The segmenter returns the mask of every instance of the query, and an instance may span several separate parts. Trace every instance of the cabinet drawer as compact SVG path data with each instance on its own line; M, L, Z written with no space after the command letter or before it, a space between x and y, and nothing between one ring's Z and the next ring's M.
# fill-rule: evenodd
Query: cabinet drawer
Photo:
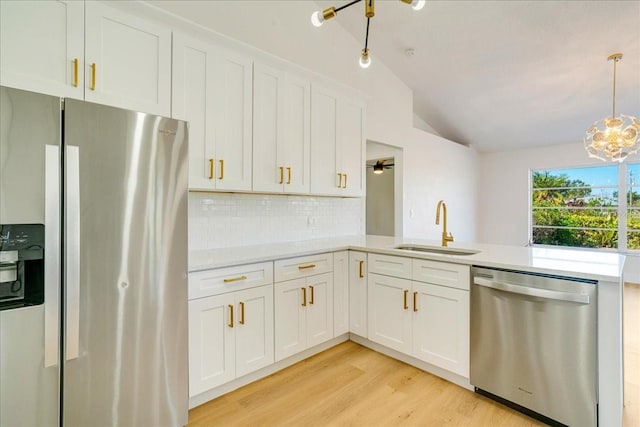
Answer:
M413 259L413 280L421 282L436 284L469 291L470 287L470 267L466 265L453 264L434 261Z
M251 288L273 283L273 262L265 262L261 263L253 264L189 273L189 300L238 290Z
M333 253L324 253L315 255L279 260L275 261L274 266L275 270L274 281L279 282L333 271Z
M396 277L408 279L411 279L412 275L411 264L412 266L412 259L403 257L383 255L370 253L368 257L369 272L372 273Z

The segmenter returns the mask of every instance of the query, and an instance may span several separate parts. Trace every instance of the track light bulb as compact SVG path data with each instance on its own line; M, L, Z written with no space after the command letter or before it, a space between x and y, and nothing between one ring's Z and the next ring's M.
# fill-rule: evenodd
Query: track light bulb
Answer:
M365 69L369 67L371 64L371 59L369 55L369 50L367 49L363 49L360 57L359 62L360 67Z
M324 19L323 14L319 11L315 11L311 16L311 20L312 24L316 27L319 27L323 25Z
M418 11L422 9L425 5L426 4L426 0L413 0L411 4L413 10Z

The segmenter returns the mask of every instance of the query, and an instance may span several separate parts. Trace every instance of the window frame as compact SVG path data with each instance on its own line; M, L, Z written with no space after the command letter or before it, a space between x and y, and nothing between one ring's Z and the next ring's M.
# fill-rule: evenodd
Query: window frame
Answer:
M640 160L637 161L623 162L619 164L585 165L575 166L536 168L529 169L529 189L528 193L529 217L528 237L530 246L556 248L566 248L586 250L609 251L636 255L640 253L640 249L628 249L628 216L629 208L627 202L627 191L640 190L640 176L637 177L637 182L633 185L628 181L629 171L629 165L640 165ZM604 206L600 207L580 207L576 209L596 209L616 211L618 220L616 228L571 227L535 226L534 221L533 195L535 190L548 189L547 187L535 189L533 177L535 172L548 172L555 171L559 173L580 169L613 167L617 167L617 207L608 208ZM533 234L535 228L594 230L615 230L618 235L616 248L600 248L581 246L557 245L537 243L533 243ZM615 186L600 185L588 186L591 189L606 188L615 188ZM588 187L558 187L552 189L575 189L586 188ZM567 212L577 207L566 207ZM639 229L631 229L631 231L640 233ZM559 209L554 207L548 207L550 209Z

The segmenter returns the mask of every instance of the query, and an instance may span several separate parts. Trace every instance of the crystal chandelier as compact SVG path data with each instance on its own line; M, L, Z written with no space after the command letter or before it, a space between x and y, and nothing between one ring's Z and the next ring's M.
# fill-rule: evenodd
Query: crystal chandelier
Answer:
M604 161L608 160L622 162L630 155L635 154L640 148L640 141L637 136L640 132L640 119L631 116L623 115L616 117L615 106L616 74L616 66L623 56L622 53L615 53L607 57L609 61L613 60L613 111L611 117L596 122L587 129L586 135L584 141L584 145L590 157L598 158Z
M359 60L360 67L364 68L368 68L371 63L370 51L368 47L368 42L370 21L375 15L375 8L374 4L375 0L365 0L365 15L367 22L364 48L362 49ZM340 7L331 7L322 11L317 11L312 14L311 19L312 24L316 27L322 26L325 21L330 19L336 17L338 12L360 2L361 0L354 0ZM424 7L426 0L399 0L402 2L411 6L414 10L419 11Z

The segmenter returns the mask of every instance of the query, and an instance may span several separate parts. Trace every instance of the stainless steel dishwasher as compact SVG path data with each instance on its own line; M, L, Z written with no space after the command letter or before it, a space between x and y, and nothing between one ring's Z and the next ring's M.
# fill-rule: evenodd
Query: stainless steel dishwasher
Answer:
M560 423L571 426L597 426L597 328L597 291L596 281L473 266L472 271L471 304L470 381L476 391L552 424Z

